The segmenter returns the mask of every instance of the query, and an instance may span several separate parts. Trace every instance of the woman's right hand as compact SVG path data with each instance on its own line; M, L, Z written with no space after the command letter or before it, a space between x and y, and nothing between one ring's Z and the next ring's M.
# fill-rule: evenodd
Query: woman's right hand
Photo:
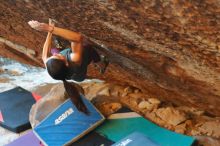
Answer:
M52 32L54 28L54 26L51 26L47 24L38 22L39 21L36 21L32 20L27 23L34 29L39 31Z

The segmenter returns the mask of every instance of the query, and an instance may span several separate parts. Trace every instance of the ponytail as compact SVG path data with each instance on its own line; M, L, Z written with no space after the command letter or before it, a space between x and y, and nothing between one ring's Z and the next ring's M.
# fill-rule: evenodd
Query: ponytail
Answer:
M63 81L62 79L64 86L64 87L68 95L72 102L77 108L78 110L86 114L89 114L89 112L86 106L83 102L79 93L76 87L75 86L64 79Z
M77 89L74 85L70 83L65 80L66 74L66 73L68 70L66 64L65 66L65 62L59 59L50 58L46 63L47 70L50 76L54 79L58 80L62 80L66 91L73 104L77 107L78 110L87 114L89 113L87 108L83 102L79 93Z

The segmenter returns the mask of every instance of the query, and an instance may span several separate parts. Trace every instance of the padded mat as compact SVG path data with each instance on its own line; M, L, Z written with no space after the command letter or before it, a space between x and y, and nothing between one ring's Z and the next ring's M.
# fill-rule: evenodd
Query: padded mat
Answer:
M16 87L16 88L0 93L0 126L4 127L5 128L14 132L21 132L31 128L29 121L29 113L32 106L32 105L41 97L28 91L20 87Z
M111 146L114 142L97 133L97 132L92 131L91 133L90 131L90 133L86 135L82 138L70 145L71 146Z
M128 136L124 138L118 142L112 145L113 146L123 146L121 145L126 146L140 146L144 145L149 146L162 146L160 145L159 145L155 142L151 140L151 139L147 137L143 134L138 132L135 132L133 133Z
M100 126L96 129L96 133L97 132L109 139L116 142L119 141L130 134L134 132L138 132L143 134L160 145L165 146L173 146L177 144L179 145L177 146L188 146L192 145L195 140L193 137L188 136L176 133L161 127L144 118L140 115L134 112L126 112L126 110L120 110L120 112L110 115L106 121Z
M70 99L67 100L56 109L49 115L38 125L33 129L35 133L41 140L44 144L44 145L55 146L59 146L73 143L74 142L86 134L90 131L91 131L104 121L104 118L90 102L82 95L80 96L87 107L90 113L89 115L85 115L84 113L78 111L76 107L72 103Z
M5 146L43 146L40 141L34 134L31 130L30 132L29 132L26 134L20 137L9 144Z

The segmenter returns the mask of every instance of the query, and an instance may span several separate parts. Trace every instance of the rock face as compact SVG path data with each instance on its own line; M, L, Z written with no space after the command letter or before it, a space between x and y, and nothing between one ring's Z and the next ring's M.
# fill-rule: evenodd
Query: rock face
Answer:
M181 1L169 0L165 1L159 0L141 1L143 0L130 1L95 0L53 1L46 0L44 1L29 0L19 1L8 0L0 2L0 36L8 40L25 47L34 49L37 53L36 58L40 59L41 50L46 34L35 31L28 26L27 22L32 19L47 22L49 16L59 21L58 26L63 27L80 32L95 42L98 51L109 56L111 63L105 74L101 76L93 67L89 67L89 75L112 82L124 85L128 84L132 86L140 89L147 95L169 101L178 105L186 105L200 108L216 116L220 116L220 79L220 29L219 25L220 21L220 4L218 0L204 1ZM6 44L1 43L0 47L9 49ZM26 54L18 54L21 56Z

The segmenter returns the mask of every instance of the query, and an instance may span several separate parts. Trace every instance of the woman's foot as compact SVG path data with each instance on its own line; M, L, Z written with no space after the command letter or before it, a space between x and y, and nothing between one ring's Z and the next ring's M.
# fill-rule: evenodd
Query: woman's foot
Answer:
M100 57L100 61L97 63L95 63L95 67L98 68L100 73L103 74L105 73L106 69L109 64L109 61L107 57L102 55Z

